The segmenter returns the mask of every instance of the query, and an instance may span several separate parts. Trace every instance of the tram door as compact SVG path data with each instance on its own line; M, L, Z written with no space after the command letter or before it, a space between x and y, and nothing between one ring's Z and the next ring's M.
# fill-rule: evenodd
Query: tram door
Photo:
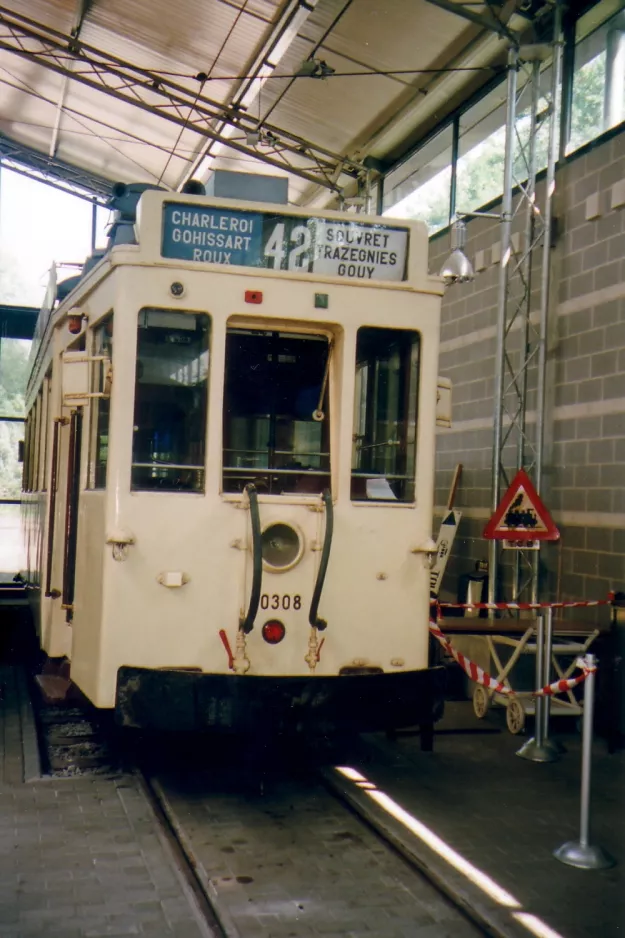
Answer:
M260 520L263 533L263 558L265 571L282 573L281 577L264 578L260 609L270 614L279 610L295 625L304 624L315 581L315 557L303 547L318 541L321 518L320 512L310 510L311 503L320 507L321 495L331 487L330 462L330 423L328 381L332 349L331 337L323 334L247 328L228 328L226 343L224 418L223 490L227 493L243 493L248 485L253 485L260 500Z
M60 495L64 502L64 512L56 521L62 523L62 530L54 531L55 507L51 502L49 538L48 578L50 582L53 552L62 550L62 576L61 601L67 623L72 622L75 584L79 493L80 489L80 467L83 418L83 408L79 407L71 411L68 422L63 426L62 419L56 422L53 446L53 467L52 490L54 499ZM58 478L58 491L56 477L60 460L61 447L58 434L64 431L68 433L66 479ZM51 590L49 582L46 591L46 595L55 595L55 590Z

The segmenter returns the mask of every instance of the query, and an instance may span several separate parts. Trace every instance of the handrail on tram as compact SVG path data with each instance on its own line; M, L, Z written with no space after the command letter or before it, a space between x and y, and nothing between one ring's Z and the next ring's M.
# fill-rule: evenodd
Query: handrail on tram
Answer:
M262 582L262 541L260 517L256 487L251 483L244 487L249 499L252 534L252 552L253 570L252 587L247 615L239 620L239 629L248 635L253 628L260 602Z
M326 511L326 524L321 558L309 613L309 622L312 628L322 631L327 628L327 622L318 616L318 610L330 556L333 534L334 518L332 497L329 490L325 490L322 496Z

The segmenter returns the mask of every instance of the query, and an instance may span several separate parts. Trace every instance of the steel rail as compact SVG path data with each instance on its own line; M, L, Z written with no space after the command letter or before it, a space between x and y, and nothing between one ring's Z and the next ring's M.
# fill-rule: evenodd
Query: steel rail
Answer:
M180 819L156 773L141 767L136 772L144 795L155 815L160 828L173 848L179 869L183 870L200 902L201 909L211 927L217 929L223 938L242 938L236 921L215 889L195 848L193 836L185 830L185 819ZM512 931L507 933L488 917L472 907L466 896L450 887L449 883L438 877L409 850L370 812L363 810L356 800L349 797L339 783L331 779L332 770L310 768L310 778L320 782L328 793L341 804L345 811L375 835L391 854L398 856L415 876L425 880L436 893L448 900L462 919L474 927L476 935L487 935L491 938L512 938Z

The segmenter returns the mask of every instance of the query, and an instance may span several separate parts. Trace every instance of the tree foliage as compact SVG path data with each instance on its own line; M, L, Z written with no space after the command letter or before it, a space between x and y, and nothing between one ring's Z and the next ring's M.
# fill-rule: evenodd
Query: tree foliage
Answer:
M29 341L0 338L0 416L24 416L26 383L28 374ZM0 496L7 498L19 497L21 485L21 465L18 461L18 441L24 438L24 424L0 420ZM9 262L5 253L0 264L0 297L2 302L20 302L23 296L22 285L13 265Z
M457 166L456 206L459 212L475 211L500 195L503 189L505 130L503 126L467 152L462 154L462 137L460 144L461 153ZM602 132L606 56L604 52L588 62L575 73L570 138L568 153L573 151ZM432 232L445 226L449 219L451 167L447 166L395 207L400 217L424 219ZM521 114L517 122L514 155L514 182L519 183L528 178L527 148L530 132L530 120L527 114ZM543 120L536 137L536 165L538 171L546 167L548 152L548 122ZM544 118L547 103L544 99L538 107Z
M0 416L24 416L24 399L28 369L29 342L17 340L2 339L0 343ZM21 485L21 465L18 461L18 441L24 438L24 424L0 420L0 493L2 497L14 498L19 497Z

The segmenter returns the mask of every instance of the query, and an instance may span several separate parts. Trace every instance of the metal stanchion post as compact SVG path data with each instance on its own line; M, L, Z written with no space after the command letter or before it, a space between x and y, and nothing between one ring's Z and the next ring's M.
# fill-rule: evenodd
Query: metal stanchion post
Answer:
M580 811L580 840L567 842L554 851L554 856L563 863L582 869L600 869L613 866L616 862L601 847L589 845L592 740L593 728L594 692L596 665L596 657L590 653L578 662L588 668L589 672L585 680L584 695L581 784Z
M551 681L551 665L553 638L553 609L548 606L545 610L544 660L544 668L542 682L542 686L548 686ZM564 746L555 740L549 739L549 726L551 706L551 697L546 695L543 699L543 746L551 749L558 756L565 751Z
M535 735L526 742L516 754L529 761L542 762L550 762L557 761L559 757L553 746L544 743L544 731L545 723L544 710L546 701L542 695L535 699ZM536 657L535 682L537 689L543 686L545 671L550 665L545 663L545 618L541 613L537 620ZM551 612L551 608L545 611Z

